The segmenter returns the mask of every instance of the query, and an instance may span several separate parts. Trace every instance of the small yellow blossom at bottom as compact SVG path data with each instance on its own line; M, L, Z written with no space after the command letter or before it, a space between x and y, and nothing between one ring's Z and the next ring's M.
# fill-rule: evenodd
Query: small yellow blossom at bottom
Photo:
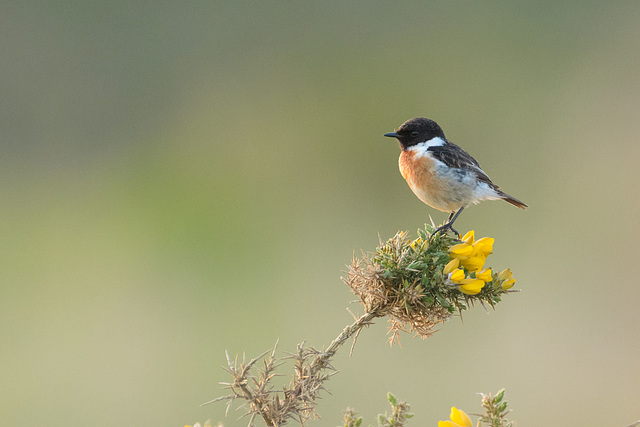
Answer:
M444 421L438 421L438 427L472 427L472 423L470 418L465 412L454 407L451 408L450 420Z
M468 279L464 279L459 282L460 283L459 290L463 293L469 295L475 295L479 293L486 283L482 280L469 278Z

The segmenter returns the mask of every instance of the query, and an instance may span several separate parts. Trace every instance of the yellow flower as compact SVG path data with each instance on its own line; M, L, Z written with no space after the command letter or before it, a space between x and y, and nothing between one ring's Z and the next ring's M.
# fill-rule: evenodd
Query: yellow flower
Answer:
M474 230L470 230L460 239L468 244L473 245L473 244L475 240L474 234Z
M465 257L471 255L473 251L473 246L467 243L462 243L451 246L449 250L452 257Z
M502 285L501 285L504 290L507 290L511 288L515 285L515 279L512 279L508 281L502 283Z
M469 295L475 295L479 293L484 286L485 282L478 279L468 278L460 281L459 290L463 293Z
M463 269L458 268L452 272L451 271L450 277L449 277L452 282L457 283L461 281L465 278L465 274Z
M502 282L501 285L502 289L507 290L513 287L515 283L515 279L513 279L513 275L510 269L508 268L504 270L499 274L498 279Z
M450 261L450 262L446 264L443 270L444 275L445 274L449 274L450 273L459 267L460 261L459 259L455 258Z
M477 273L476 274L476 278L481 280L485 282L490 282L492 279L492 271L489 267L489 269L485 269Z
M422 244L423 242L424 241L420 238L418 238L414 240L410 245L412 249L416 250L416 247Z
M510 269L508 268L499 273L498 278L498 280L503 281L508 280L513 278L513 275Z
M461 265L469 271L477 271L483 268L487 257L480 255L475 256L471 256L460 259Z
M491 254L493 249L493 246L495 239L487 237L483 237L475 242L473 244L474 249L480 254L484 255L485 257Z
M444 421L438 421L438 427L472 427L472 423L470 418L465 412L454 407L451 408L450 420Z
M458 268L461 260L454 258L450 262L446 264L442 272L447 275L452 282L458 282L466 277L463 269Z
M452 259L458 259L460 264L456 267L450 267L448 273L452 272L456 268L460 266L469 272L478 272L482 270L485 264L487 258L493 251L494 238L486 237L475 240L475 230L471 230L462 237L463 242L449 247L449 254ZM492 280L490 268L487 271L476 273L476 278L488 282Z

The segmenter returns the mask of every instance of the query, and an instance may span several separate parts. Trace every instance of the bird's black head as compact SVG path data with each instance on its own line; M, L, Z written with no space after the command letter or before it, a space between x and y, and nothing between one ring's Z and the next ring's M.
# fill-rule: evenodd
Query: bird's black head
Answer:
M406 149L417 144L427 141L435 137L439 137L445 139L444 133L440 126L434 121L427 118L415 118L407 121L400 126L395 132L384 134L384 136L397 138L403 149Z

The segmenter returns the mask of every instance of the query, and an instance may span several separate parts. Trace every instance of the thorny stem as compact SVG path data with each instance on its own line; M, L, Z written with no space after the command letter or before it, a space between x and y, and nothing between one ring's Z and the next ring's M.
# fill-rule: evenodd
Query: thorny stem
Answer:
M235 379L234 383L223 383L233 390L234 394L220 397L202 404L203 405L223 400L228 400L230 405L233 400L240 398L248 402L251 409L247 412L251 417L248 426L253 426L254 419L259 414L268 427L277 427L286 423L286 418L295 415L303 426L306 412L313 413L313 404L324 380L328 379L330 375L322 375L321 371L325 369L334 370L330 364L330 360L349 338L354 337L354 342L362 328L370 324L374 318L385 316L384 312L379 309L373 309L356 319L354 323L345 327L343 331L335 338L324 352L311 351L315 356L305 368L305 355L299 352L301 365L296 367L297 377L293 382L291 390L285 390L283 400L276 394L274 399L267 397L267 384L272 375L266 373L274 368L273 364L277 343L273 350L269 362L265 362L265 374L261 378L253 380L257 388L253 389L248 380L251 376L249 372L258 360L264 357L269 351L251 360L247 363L243 362L239 364L237 358L233 362L226 352L228 366L227 371L232 374ZM303 344L298 346L300 352ZM292 403L291 399L294 399L297 403Z
M251 390L247 385L246 380L238 384L244 395L247 401L251 402L251 405L256 407L267 424L269 426L273 426L273 422L269 418L264 412L262 405L260 400L255 398ZM247 374L254 364L268 353L268 350L259 356L253 359L247 364L243 368L244 373L240 373L242 378L246 378ZM236 373L236 365L232 364L229 357L228 352L226 355L230 368L235 375ZM256 416L253 414L249 425L253 424L252 420ZM277 342L276 345L277 348ZM275 353L275 347L274 350Z
M371 323L371 320L382 315L377 309L364 314L352 324L348 326L334 339L326 350L315 357L309 366L306 378L315 378L319 371L329 366L329 361L343 344L352 336L357 336L358 332L365 326ZM262 401L255 400L250 404L254 405L267 425L271 427L279 425L272 420L262 407ZM300 424L304 425L302 419Z
M365 313L352 324L348 326L341 332L339 336L335 338L326 350L314 359L310 367L311 372L313 373L326 366L327 360L334 356L338 349L343 345L345 341L356 334L365 326L371 323L371 320L382 315L376 310Z

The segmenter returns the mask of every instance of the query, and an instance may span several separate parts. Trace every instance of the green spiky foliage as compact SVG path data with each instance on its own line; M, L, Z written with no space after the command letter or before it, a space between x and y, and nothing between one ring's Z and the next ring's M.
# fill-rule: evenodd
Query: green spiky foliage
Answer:
M476 302L493 307L500 301L503 294L512 291L503 287L505 280L497 273L490 274L490 278L480 282L482 287L477 293L471 294L462 289L462 284L451 280L451 275L445 272L445 267L456 257L450 252L453 246L464 244L456 235L439 233L432 236L433 228L425 225L425 229L419 229L417 239L409 238L408 232L399 232L391 238L379 245L373 253L364 255L352 263L346 282L361 300L367 311L380 310L390 317L392 336L392 342L396 340L400 330L408 330L426 338L432 334L434 326L446 320L454 313L460 313ZM464 280L471 281L481 277L481 271L474 268L461 265L459 274L463 274ZM484 253L477 256L485 258L488 254ZM470 251L474 250L473 245L468 245Z

